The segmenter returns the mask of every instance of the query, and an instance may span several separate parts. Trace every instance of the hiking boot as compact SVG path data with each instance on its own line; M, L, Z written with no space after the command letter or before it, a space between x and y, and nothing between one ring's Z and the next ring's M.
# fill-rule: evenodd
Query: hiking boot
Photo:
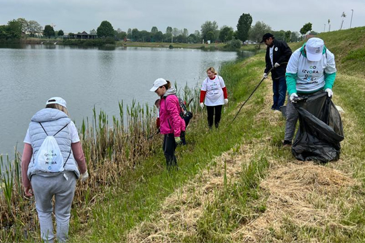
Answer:
M287 140L284 140L282 143L282 147L285 148L290 148L292 146L292 142Z

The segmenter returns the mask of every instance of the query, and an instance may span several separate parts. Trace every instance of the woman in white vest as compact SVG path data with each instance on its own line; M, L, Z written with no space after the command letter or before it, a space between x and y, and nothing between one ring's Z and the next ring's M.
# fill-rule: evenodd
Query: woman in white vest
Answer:
M46 103L46 108L39 111L32 117L24 141L24 149L22 159L22 181L25 193L27 197L35 196L36 206L40 224L42 240L46 242L54 242L55 235L53 231L52 212L55 213L57 228L57 236L58 242L65 242L68 237L70 214L76 185L76 181L79 177L84 182L88 177L87 168L84 155L76 127L69 117L65 100L59 97L52 97ZM54 209L52 205L53 195L55 198Z
M223 78L219 76L213 67L211 67L206 70L208 76L203 82L201 87L200 98L200 105L203 110L204 106L204 103L207 108L208 122L209 129L211 129L213 125L213 117L215 117L214 122L216 128L218 128L221 117L222 106L225 104L228 104L228 96L226 87Z
M298 113L293 104L298 97L305 95L305 96L312 95L319 92L327 92L328 97L332 97L333 93L332 89L336 75L336 70L334 54L329 51L324 44L323 40L319 38L310 38L303 46L295 51L291 56L288 63L286 71L286 81L289 98L286 109L286 122L285 135L283 143L283 147L291 147L296 125L298 118Z

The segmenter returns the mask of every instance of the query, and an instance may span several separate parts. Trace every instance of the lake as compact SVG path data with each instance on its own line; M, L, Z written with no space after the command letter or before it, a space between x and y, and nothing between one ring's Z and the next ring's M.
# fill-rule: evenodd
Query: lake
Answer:
M1 116L0 131L0 154L13 154L15 145L18 145L18 151L22 151L24 137L31 118L36 112L44 107L48 97L59 96L66 100L71 119L75 121L76 125L80 130L82 120L87 117L91 118L94 106L97 111L104 110L110 119L113 115L119 116L118 102L123 101L125 106L131 104L133 99L142 104L147 103L151 105L158 98L156 94L149 91L155 79L161 77L177 83L178 87L187 85L191 88L199 86L206 76L205 70L211 66L218 69L223 62L236 60L240 56L235 52L206 51L191 49L139 48L117 48L113 50L100 50L96 48L85 49L63 46L26 45L19 48L0 48L0 95L1 99L0 112ZM248 51L247 55L252 55Z

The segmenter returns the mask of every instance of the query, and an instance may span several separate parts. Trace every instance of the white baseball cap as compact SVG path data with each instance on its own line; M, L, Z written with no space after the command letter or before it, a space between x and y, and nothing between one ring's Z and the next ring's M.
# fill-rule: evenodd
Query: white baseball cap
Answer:
M305 47L307 58L310 61L318 61L322 58L324 45L324 41L322 39L313 37L315 38L310 38L306 43Z
M58 104L66 108L67 108L66 103L66 102L63 98L59 97L53 97L49 99L48 99L46 103L46 105L53 104Z
M162 78L159 78L155 80L153 86L150 90L150 91L155 92L158 88L167 84L167 81L166 80Z

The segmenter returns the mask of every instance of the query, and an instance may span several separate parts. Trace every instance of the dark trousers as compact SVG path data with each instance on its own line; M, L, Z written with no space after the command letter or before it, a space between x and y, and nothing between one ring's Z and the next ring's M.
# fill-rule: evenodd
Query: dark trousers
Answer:
M168 169L171 169L172 166L177 166L177 161L174 153L177 146L176 142L175 141L174 134L172 133L170 134L168 134L164 135L163 145L163 149L166 160L166 164Z
M215 116L215 121L214 121L216 129L217 128L218 128L221 117L222 105L217 105L219 106L206 106L207 110L208 118L208 122L209 128L212 128L213 124L213 116Z
M274 79L273 77L273 102L272 109L275 110L280 110L280 107L284 105L286 94L287 89L285 76L283 76L278 79Z
M181 139L182 145L186 145L185 132L186 131L181 131L180 137Z

